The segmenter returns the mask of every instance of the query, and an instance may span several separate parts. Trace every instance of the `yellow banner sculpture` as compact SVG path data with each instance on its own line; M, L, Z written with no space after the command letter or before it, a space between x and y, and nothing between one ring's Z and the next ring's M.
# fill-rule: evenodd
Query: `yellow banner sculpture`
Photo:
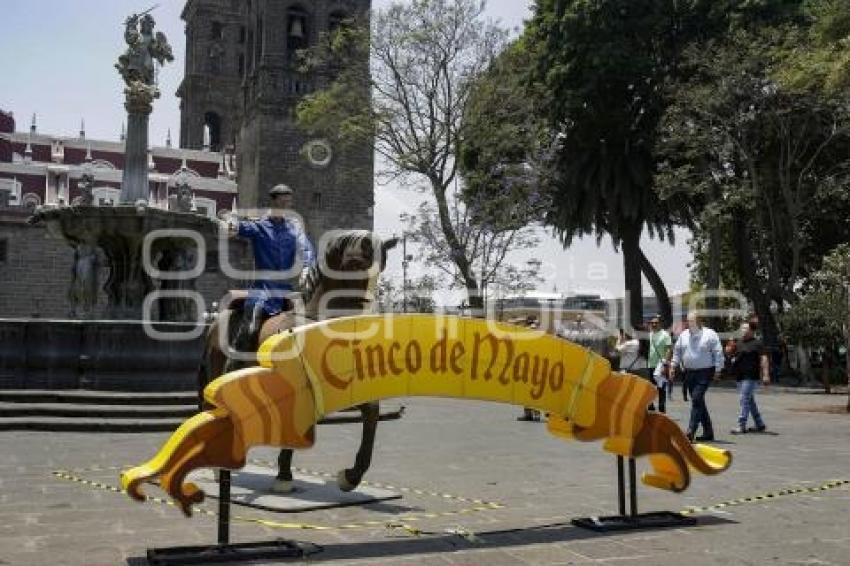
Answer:
M325 415L365 402L397 397L430 396L493 401L534 408L548 413L548 430L559 437L584 441L603 440L606 451L628 457L648 456L652 470L642 475L645 485L680 492L689 486L691 469L713 476L731 465L731 453L706 445L692 445L677 425L662 414L647 412L646 407L657 396L654 385L636 376L612 371L607 360L575 344L535 330L485 320L421 315L387 317L373 316L343 318L299 327L266 340L257 355L260 366L230 373L209 384L203 394L213 408L186 421L152 460L122 474L122 484L131 498L145 500L140 488L144 481L158 478L162 488L190 515L192 505L203 500L203 492L186 480L187 473L202 467L237 469L244 467L248 450L254 446L306 448L315 444L315 423Z

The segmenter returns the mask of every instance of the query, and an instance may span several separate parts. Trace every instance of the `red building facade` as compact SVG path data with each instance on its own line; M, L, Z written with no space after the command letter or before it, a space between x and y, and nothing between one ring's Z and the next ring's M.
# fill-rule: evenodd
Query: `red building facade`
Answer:
M73 251L66 243L49 235L44 227L26 224L36 206L70 204L80 194L78 183L84 172L92 173L95 180L93 192L96 206L111 206L119 200L124 160L124 141L88 140L83 131L77 137L64 137L39 133L34 126L24 132L17 131L14 115L0 110L0 319L41 317L62 319L69 316L68 290L71 278ZM235 158L231 153L158 147L149 150L149 206L168 209L175 205L176 182L185 180L192 188L194 209L197 213L213 217L230 211L236 204L237 192ZM205 298L209 307L230 289L244 287L244 282L230 281L219 272L216 260L208 258L206 271L197 282L197 288ZM250 270L250 256L244 243L235 240L230 249L230 263ZM103 266L100 281L108 277L108 266ZM105 296L100 296L99 307L105 307Z

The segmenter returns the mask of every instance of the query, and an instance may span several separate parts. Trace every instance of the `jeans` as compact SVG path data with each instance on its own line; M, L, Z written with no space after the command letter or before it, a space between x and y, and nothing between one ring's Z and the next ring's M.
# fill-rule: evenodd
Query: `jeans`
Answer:
M685 376L685 380L691 401L691 409L688 433L695 434L698 427L702 425L704 435L708 437L714 437L712 422L706 405L705 398L706 393L710 385L714 372L714 368L705 368L707 369L688 370Z
M765 426L755 400L755 392L759 384L758 380L752 379L745 379L738 382L737 386L740 398L740 405L741 409L738 420L738 423L741 428L746 428L747 421L750 414L752 414L756 427L760 428Z

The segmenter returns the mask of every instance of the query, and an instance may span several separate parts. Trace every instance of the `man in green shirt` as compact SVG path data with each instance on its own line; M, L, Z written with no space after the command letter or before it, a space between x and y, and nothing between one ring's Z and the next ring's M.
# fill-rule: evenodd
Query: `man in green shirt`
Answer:
M670 334L661 327L661 320L659 315L655 315L650 321L648 364L649 370L654 375L659 394L659 411L665 414L668 385L670 379L669 364L672 354L672 342Z

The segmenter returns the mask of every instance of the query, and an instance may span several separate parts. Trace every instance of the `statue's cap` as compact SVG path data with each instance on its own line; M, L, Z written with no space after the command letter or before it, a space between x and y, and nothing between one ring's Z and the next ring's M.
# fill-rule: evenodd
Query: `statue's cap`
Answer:
M279 195L290 195L294 194L294 190L287 185L283 184L279 184L270 189L268 194L272 197Z

